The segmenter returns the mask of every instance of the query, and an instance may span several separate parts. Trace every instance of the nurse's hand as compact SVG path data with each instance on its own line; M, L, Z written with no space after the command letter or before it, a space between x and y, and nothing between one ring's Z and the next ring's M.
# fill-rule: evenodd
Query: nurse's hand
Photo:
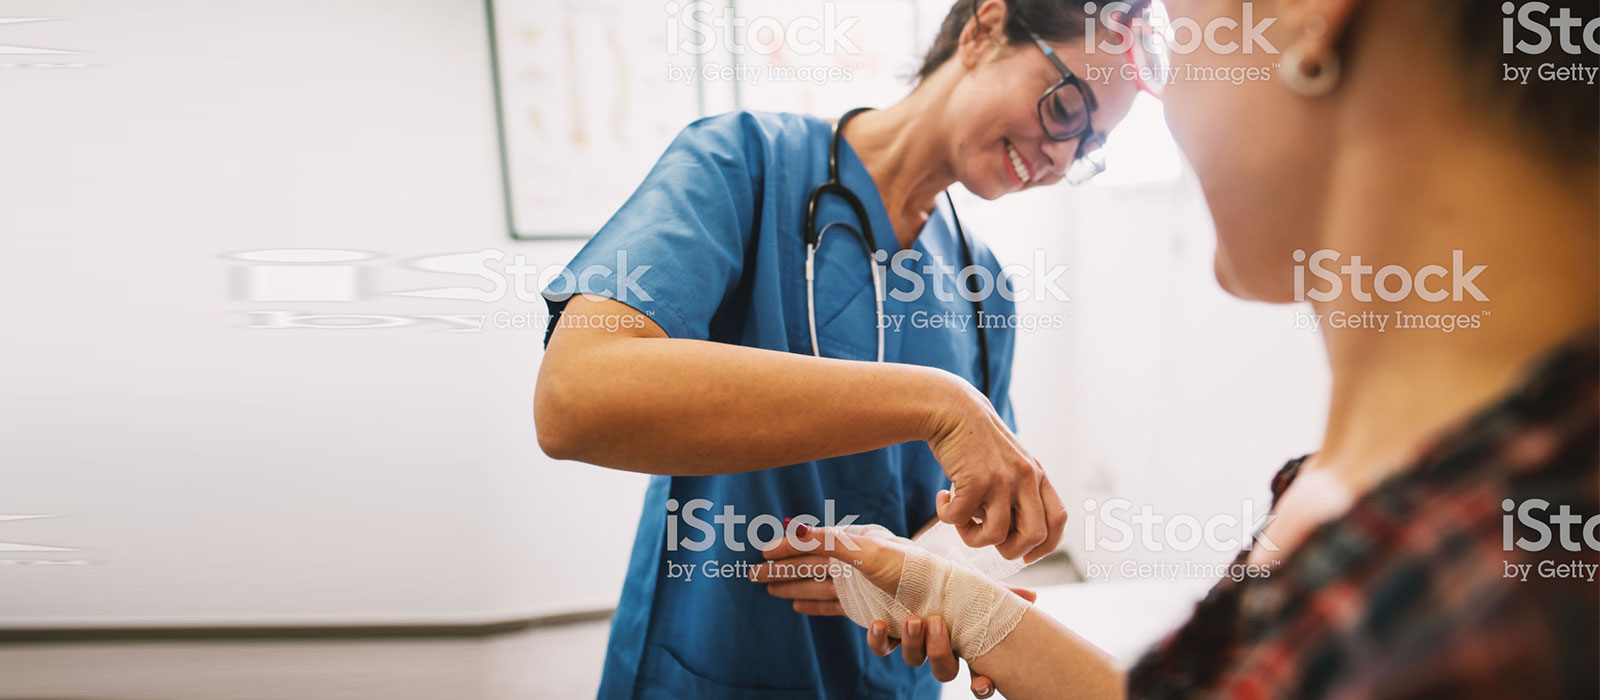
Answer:
M952 483L952 492L942 492L936 505L940 520L954 525L968 546L976 547L994 545L1006 558L1022 557L1030 563L1052 552L1060 543L1068 514L1039 462L1026 451L980 391L962 380L957 380L956 394L933 420L927 442Z

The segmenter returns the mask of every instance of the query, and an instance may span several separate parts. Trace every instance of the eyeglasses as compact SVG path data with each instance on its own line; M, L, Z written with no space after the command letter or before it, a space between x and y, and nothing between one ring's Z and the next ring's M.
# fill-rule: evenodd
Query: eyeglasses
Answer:
M1067 68L1050 45L1030 29L1030 36L1063 78L1039 98L1037 109L1040 123L1049 139L1059 142L1079 140L1072 164L1068 168L1064 177L1073 186L1084 184L1105 170L1104 154L1105 136L1094 129L1091 114L1098 106L1092 90Z
M1121 14L1120 20L1130 31L1130 45L1125 57L1132 67L1136 84L1140 89L1160 99L1171 79L1171 62L1170 47L1172 39L1172 24L1164 2L1160 0L1133 0L1128 10Z

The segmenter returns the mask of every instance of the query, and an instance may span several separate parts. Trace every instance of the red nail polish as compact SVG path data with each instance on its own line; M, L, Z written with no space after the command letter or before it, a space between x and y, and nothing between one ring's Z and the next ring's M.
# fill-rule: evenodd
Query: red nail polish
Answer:
M793 518L786 517L782 519L782 523L785 530L787 530Z
M795 532L798 537L807 537L812 529L810 525L804 523L800 523L795 526Z

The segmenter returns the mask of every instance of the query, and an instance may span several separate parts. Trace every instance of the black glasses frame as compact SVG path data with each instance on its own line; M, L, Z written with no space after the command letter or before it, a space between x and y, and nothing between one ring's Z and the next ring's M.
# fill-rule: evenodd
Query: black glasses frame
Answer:
M1074 163L1089 160L1095 163L1095 175L1103 169L1103 163L1088 157L1105 145L1105 136L1094 129L1092 115L1098 107L1098 102L1092 89L1064 64L1051 46L1029 28L1028 33L1045 56L1061 75L1061 80L1043 94L1037 104L1037 116L1047 137L1056 142L1064 142L1078 139L1078 144L1074 157ZM1070 88L1077 91L1086 110L1082 127L1068 134L1059 135L1051 132L1046 112L1048 103L1064 88Z

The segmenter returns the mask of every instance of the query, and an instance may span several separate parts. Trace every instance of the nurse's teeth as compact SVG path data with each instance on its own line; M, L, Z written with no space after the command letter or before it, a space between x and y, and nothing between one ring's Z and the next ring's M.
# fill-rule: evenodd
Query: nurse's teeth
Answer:
M1031 181L1028 170L1020 156L1008 142L1006 145L1006 151L1009 157L1015 173L1017 177L1022 183L1026 184Z

